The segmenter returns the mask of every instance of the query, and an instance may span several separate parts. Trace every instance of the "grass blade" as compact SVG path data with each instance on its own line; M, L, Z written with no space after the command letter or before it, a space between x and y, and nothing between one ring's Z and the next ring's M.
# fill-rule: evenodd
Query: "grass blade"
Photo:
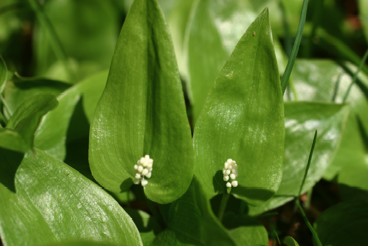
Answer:
M302 182L300 186L299 193L298 192L297 197L301 194L303 187L304 184L307 176L308 171L310 167L311 161L315 146L316 142L317 134L317 130L315 130L314 136L312 144L310 151L308 160L306 168Z
M282 88L282 92L284 93L287 87L289 78L291 74L299 49L303 33L303 30L306 18L307 9L309 0L304 0L303 3L300 19L297 32L295 41L292 50L289 60L284 73L281 80Z
M357 80L359 73L362 69L368 57L368 51L367 51L361 60L360 63L357 68L356 72L354 73L352 77L352 81L347 90L343 98L343 103L346 102L347 99L351 90L352 86L357 83ZM364 92L364 94L366 95L366 99L368 96L367 92ZM367 86L366 88L366 91L368 90ZM359 87L361 86L359 85L358 85Z

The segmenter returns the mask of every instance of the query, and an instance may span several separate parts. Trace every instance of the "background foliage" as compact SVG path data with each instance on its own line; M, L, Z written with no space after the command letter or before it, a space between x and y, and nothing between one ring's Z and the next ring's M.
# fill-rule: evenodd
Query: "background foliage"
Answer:
M79 0L1 0L0 8L0 239L4 245L307 245L367 245L368 173L367 153L368 147L367 25L368 1L309 0L305 28L299 27L303 2L287 0L135 0ZM146 188L133 184L135 162L146 153L154 158L153 175ZM223 164L230 157L239 163L238 186L227 193L222 173ZM281 82L288 61L292 61L293 67L286 92L282 90ZM293 58L293 46L299 31L303 34L297 58Z

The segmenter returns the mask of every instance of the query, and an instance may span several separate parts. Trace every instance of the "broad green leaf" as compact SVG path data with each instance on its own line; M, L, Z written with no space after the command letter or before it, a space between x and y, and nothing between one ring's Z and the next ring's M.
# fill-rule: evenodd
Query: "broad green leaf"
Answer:
M110 70L107 84L96 110L94 119L91 125L89 155L91 171L96 180L103 186L113 192L120 192L127 189L135 175L134 164L147 153L154 161L152 176L144 190L148 198L159 203L168 203L180 197L187 189L193 176L193 151L191 141L191 134L187 118L181 85L171 42L162 14L155 0L135 0L125 20L117 45Z
M83 102L83 112L80 114L86 114L87 118L91 119L99 99L103 91L103 88L106 82L107 72L100 72L80 82L62 93L58 98L59 103L56 108L45 115L36 133L35 142L35 146L55 157L61 160L65 158L66 151L67 131L71 128L80 133L74 133L73 139L78 139L77 135L82 134L83 130L80 130L77 125L79 121L72 126L70 126L72 120L71 120L77 104L81 99Z
M277 192L272 198L262 205L258 207L251 207L249 213L253 215L275 208L291 200L298 194L303 178L315 130L318 132L316 143L310 167L302 191L304 193L315 185L323 176L327 168L331 162L342 138L342 131L347 120L348 110L345 105L320 103L295 102L295 103L285 103L285 125L286 129L285 146L285 154L282 181Z
M15 180L15 193L0 184L0 230L3 243L7 245L40 245L81 241L105 243L111 245L140 245L141 241L137 229L130 218L124 211L118 203L98 186L70 167L39 150L27 153L17 170Z
M204 194L199 183L196 178L194 178L189 188L181 198L171 204L163 206L166 213L164 216L169 229L175 232L176 238L182 243L188 245L233 245L235 244L226 230L215 217L211 210L209 203Z
M350 113L345 127L342 134L342 140L333 160L324 175L324 178L331 180L338 174L344 183L354 186L358 186L362 188L367 188L367 152L366 141L362 139L362 134L359 125L359 120L367 133L368 106L366 99L356 84L351 87L346 101L350 109ZM299 100L304 100L326 102L334 101L340 103L342 102L352 82L352 77L344 70L333 61L327 60L322 60L311 59L307 60L297 60L293 74L294 86ZM362 72L358 76L362 81L367 82L367 78ZM354 71L358 68L353 68Z
M299 246L298 242L292 237L290 236L288 236L283 239L283 243L287 246Z
M278 71L273 48L267 10L265 10L251 25L239 42L230 58L220 73L216 81L215 86L209 95L201 115L195 127L194 136L195 158L195 172L208 198L225 190L226 186L223 180L222 171L225 161L230 158L236 161L238 165L238 187L232 189L233 194L246 200L250 203L258 203L266 200L273 195L278 188L282 175L284 132L284 118L282 97Z
M6 128L11 129L19 133L19 134L23 139L26 144L27 144L28 148L32 148L34 143L34 135L37 128L38 127L42 117L49 111L56 107L58 103L54 96L46 94L40 94L33 97L23 104L24 105L19 106L9 120L7 124Z
M260 225L258 226L254 226L250 225L252 226L243 226L230 230L229 233L232 238L236 244L236 245L245 246L263 246L268 245L268 234L264 226Z
M271 8L272 23L281 23L280 18L280 13L277 1L263 0L259 1L241 0L197 0L194 4L186 38L187 40L187 63L189 75L189 79L192 91L192 97L194 112L194 117L196 121L205 103L208 94L214 85L214 81L239 40L248 26L253 22L261 11L266 7Z
M368 202L366 197L366 200L359 200L342 202L326 210L320 215L315 224L315 228L323 245L331 245L336 246L340 245L353 246L368 246Z

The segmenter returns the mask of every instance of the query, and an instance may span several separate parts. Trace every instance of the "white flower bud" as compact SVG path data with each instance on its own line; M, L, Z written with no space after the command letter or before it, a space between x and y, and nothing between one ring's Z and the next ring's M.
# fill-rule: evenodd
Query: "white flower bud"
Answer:
M148 184L148 180L146 180L152 176L153 160L154 159L151 159L149 155L145 155L145 156L140 158L134 166L134 168L136 171L134 182L136 184L140 184L140 182L142 186L146 186Z
M236 179L238 175L237 166L237 162L231 159L226 159L228 160L224 163L223 176L223 180L228 183L226 183L226 187L230 188L232 187L236 187L238 186L238 182Z
M148 180L142 179L141 181L141 185L144 187L148 184Z
M147 175L149 172L147 168L144 168L142 171L142 175Z
M239 181L235 180L231 182L231 184L233 187L237 187L238 186L238 182Z

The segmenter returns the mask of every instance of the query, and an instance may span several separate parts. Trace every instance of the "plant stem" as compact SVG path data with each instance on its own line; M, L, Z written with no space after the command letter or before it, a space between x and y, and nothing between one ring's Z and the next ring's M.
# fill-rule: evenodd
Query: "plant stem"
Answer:
M318 235L308 220L303 208L302 207L297 197L295 200L295 203L299 211L302 216L305 223L309 229L312 234L313 238L315 242L318 246L322 246L322 244L318 236Z
M222 221L224 214L229 198L230 192L229 194L227 190L225 193L223 193L221 201L219 210L218 214L218 218L221 223Z
M298 52L300 45L303 33L303 30L306 18L307 9L309 0L304 0L303 3L300 19L296 36L295 40L290 57L289 58L285 71L282 77L281 83L282 85L282 92L284 93L287 87L289 78L291 74Z

